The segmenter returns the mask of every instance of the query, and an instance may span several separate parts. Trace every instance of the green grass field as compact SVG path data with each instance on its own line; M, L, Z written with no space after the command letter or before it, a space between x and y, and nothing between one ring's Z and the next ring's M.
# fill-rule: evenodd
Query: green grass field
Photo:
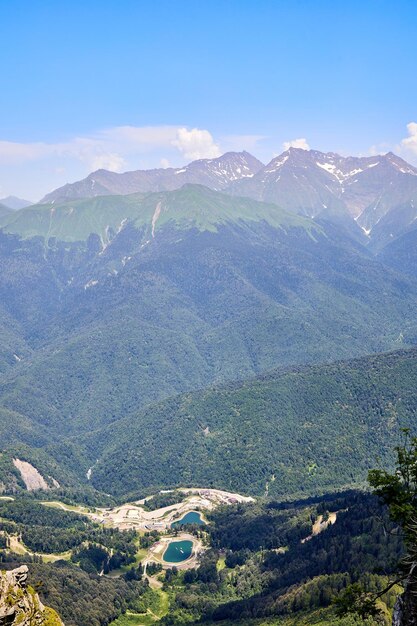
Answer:
M155 618L150 614L142 615L134 613L127 612L127 613L119 617L116 621L112 622L112 626L148 626L155 623Z

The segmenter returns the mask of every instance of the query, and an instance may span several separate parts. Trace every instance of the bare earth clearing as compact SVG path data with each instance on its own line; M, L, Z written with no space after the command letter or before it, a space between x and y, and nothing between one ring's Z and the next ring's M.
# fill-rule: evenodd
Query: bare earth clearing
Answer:
M49 489L48 485L44 478L35 467L28 462L16 458L13 459L13 463L16 468L20 473L28 491L34 491L40 489L46 490Z
M304 542L311 540L315 536L326 530L331 525L335 524L337 520L337 512L333 512L328 515L327 520L323 521L323 515L319 515L312 528L312 534L302 540L301 543L306 543Z
M179 489L184 495L184 500L179 503L151 511L146 511L143 506L143 500L126 504L110 509L99 508L91 510L81 506L77 507L69 506L59 502L44 502L43 504L86 515L97 522L116 527L121 530L134 529L145 531L154 530L166 530L170 528L172 523L191 511L205 510L209 511L222 504L229 505L233 504L254 502L253 498L214 489Z
M44 554L39 552L35 553L29 550L25 545L20 537L16 535L7 535L9 540L9 550L15 554L24 555L35 556L33 555L41 556L44 562L55 562L61 560L69 560L71 556L71 550L64 553L56 554Z

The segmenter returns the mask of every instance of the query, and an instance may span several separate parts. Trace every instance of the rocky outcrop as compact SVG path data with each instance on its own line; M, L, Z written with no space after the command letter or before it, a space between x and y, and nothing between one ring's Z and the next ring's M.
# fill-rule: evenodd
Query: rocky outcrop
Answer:
M0 626L64 626L58 615L53 609L43 606L37 594L31 586L27 585L28 569L26 565L24 565L12 571L0 571Z
M417 626L417 582L416 573L417 563L411 569L409 577L406 583L404 593L398 597L394 608L392 626Z
M412 596L412 594L406 592L399 596L394 608L392 626L417 626L417 603L416 598Z

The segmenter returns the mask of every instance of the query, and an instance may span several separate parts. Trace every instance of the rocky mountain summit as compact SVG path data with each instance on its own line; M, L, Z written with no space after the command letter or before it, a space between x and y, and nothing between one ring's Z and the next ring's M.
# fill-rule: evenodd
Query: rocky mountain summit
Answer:
M274 203L290 211L312 217L327 217L344 216L357 224L375 247L381 247L411 227L416 217L417 195L417 169L391 152L371 157L344 157L332 152L324 153L314 150L291 148L275 158L251 177L230 183L227 191L235 195L248 196L254 199Z
M43 606L38 595L33 588L27 585L28 567L24 565L12 571L0 571L0 626L13 626L18 624L20 626L64 626L62 621L53 609Z

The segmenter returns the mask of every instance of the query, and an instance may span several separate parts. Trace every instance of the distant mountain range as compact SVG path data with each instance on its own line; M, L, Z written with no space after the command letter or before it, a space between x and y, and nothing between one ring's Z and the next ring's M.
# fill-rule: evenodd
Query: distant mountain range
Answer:
M262 168L263 164L247 152L229 152L218 158L197 160L182 168L171 168L133 171L119 174L102 169L91 174L81 181L66 185L46 195L40 203L58 202L102 195L122 195L140 192L150 192L174 190L188 183L204 185L215 190L221 190L227 187L231 182L247 177L251 177Z
M290 148L265 166L248 152L237 153L231 152L216 159L205 159L192 162L186 167L177 169L171 168L128 172L121 174L100 170L91 174L84 180L63 186L44 197L42 203L58 203L103 195L124 195L134 193L145 193L178 189L186 183L201 184L212 189L276 204L285 210L315 218L319 216L334 220L341 220L357 237L364 236L373 249L378 250L414 226L417 215L417 169L392 153L370 157L343 157L334 153L323 153L318 151Z
M24 208L33 204L33 202L19 198L15 196L8 196L0 200L0 205L12 210L18 210Z

